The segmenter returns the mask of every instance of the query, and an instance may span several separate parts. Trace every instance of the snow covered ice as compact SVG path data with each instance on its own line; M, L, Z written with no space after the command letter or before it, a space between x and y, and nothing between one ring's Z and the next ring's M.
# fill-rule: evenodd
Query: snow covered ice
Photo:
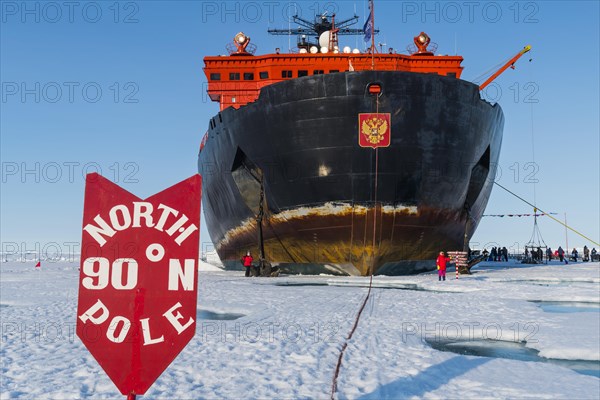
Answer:
M373 290L356 331L345 352L336 395L339 399L424 398L546 398L599 399L600 381L597 374L584 374L566 366L542 360L579 360L597 371L600 363L600 263L555 264L539 266L504 263L483 263L471 275L455 280L450 268L446 282L438 282L435 273L404 277L375 277ZM226 272L203 263L199 275L199 310L196 336L142 398L329 398L337 358L367 291L368 277L286 276L275 278L243 278L243 272ZM42 263L41 271L34 268L35 261L0 263L1 363L1 398L123 398L75 334L78 274L77 263ZM516 348L523 347L537 353L539 361L465 355L434 349L436 343L465 343L493 347L497 341ZM559 307L565 305L565 313L542 306L547 303Z

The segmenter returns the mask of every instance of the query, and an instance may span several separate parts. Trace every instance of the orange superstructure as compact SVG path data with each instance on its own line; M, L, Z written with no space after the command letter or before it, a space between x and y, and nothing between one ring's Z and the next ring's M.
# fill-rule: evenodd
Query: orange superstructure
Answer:
M352 71L371 70L373 65L375 70L386 71L403 71L419 73L432 73L456 78L460 78L463 68L461 64L464 59L460 56L439 56L427 51L429 37L422 33L414 39L419 50L410 55L392 53L346 53L335 50L331 52L276 54L255 56L245 51L249 38L240 33L234 40L238 50L227 56L213 56L204 58L205 66L204 71L208 81L208 94L212 101L220 102L220 111L230 106L238 108L256 100L262 87L286 80L313 75ZM238 42L243 37L243 45Z

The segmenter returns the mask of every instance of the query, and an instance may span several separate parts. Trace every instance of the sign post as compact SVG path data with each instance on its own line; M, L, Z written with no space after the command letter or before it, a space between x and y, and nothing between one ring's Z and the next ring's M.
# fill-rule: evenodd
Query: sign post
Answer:
M456 271L456 279L459 279L459 268L464 267L462 268L467 268L468 266L468 254L467 252L459 251L451 251L447 253L452 257L452 258L455 263Z
M79 290L76 331L77 335L117 387L129 399L144 394L193 337L195 333L197 298L197 267L199 255L199 238L201 178L196 175L144 200L137 197L97 174L90 174L86 177Z

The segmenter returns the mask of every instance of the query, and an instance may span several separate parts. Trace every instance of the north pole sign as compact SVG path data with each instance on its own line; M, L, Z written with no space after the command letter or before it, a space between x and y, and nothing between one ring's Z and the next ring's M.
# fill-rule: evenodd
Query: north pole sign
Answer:
M201 179L198 174L144 200L137 197L97 174L90 174L86 177L77 321L76 331L78 336L121 392L131 398L146 391L194 336L196 324L197 290L197 266L199 255L199 238Z

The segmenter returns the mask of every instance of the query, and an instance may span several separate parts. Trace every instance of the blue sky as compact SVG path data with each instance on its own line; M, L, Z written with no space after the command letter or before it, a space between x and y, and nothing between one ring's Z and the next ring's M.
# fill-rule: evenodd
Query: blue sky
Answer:
M253 2L192 1L88 2L1 2L0 54L2 91L0 124L2 175L0 234L3 248L34 249L80 241L85 171L101 173L140 197L147 197L196 173L197 147L210 119L219 107L207 99L202 57L225 53L225 46L239 30L246 32L261 54L288 48L288 38L267 35L267 27L288 27L287 17L294 9L310 20L316 10L336 11L340 19L358 12L362 28L366 1L318 2L259 1ZM599 92L600 11L598 2L527 1L523 2L462 2L376 1L377 41L403 51L418 33L425 30L438 45L438 53L463 55L463 79L472 80L518 52L527 43L534 49L518 62L516 70L508 70L486 94L501 104L506 120L497 181L530 201L534 201L534 184L527 181L535 177L535 199L540 208L567 216L568 223L596 241L600 240ZM496 242L509 247L523 246L531 235L533 221L529 218L483 218L472 242L476 248ZM532 209L496 186L487 208L487 214L530 213ZM565 229L545 216L539 222L544 239L551 247L565 246ZM340 44L363 48L362 38L344 37ZM591 243L569 232L569 247ZM208 233L202 228L203 248L210 247Z

